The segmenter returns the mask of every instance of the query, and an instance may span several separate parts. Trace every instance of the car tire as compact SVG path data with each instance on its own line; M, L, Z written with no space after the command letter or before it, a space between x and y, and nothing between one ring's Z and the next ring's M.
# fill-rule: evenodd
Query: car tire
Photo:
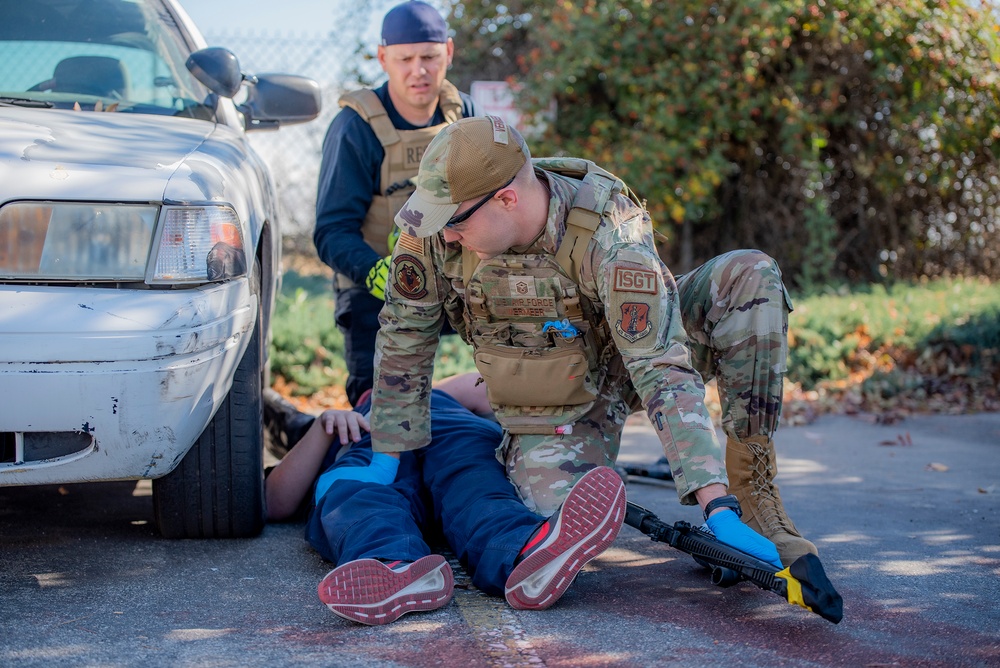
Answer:
M165 538L232 538L256 536L261 532L264 522L264 503L261 381L263 373L262 318L258 308L258 317L248 346L237 368L230 391L195 444L172 472L152 482L155 524Z

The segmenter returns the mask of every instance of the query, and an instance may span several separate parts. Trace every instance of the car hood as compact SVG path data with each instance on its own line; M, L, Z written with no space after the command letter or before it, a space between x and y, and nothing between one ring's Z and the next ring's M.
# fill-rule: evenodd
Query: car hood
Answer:
M208 141L215 133L238 135L230 128L202 120L116 112L106 113L0 107L0 202L25 199L150 202L165 201L188 202L216 199L225 190L218 164L224 144Z

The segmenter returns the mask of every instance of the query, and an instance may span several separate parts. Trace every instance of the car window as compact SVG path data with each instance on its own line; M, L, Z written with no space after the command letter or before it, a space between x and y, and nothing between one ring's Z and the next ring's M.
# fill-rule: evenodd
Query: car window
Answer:
M167 8L156 0L0 0L0 83L0 99L9 104L34 102L59 108L189 116L211 118L214 112L204 104L210 92L190 74L185 65L190 50Z

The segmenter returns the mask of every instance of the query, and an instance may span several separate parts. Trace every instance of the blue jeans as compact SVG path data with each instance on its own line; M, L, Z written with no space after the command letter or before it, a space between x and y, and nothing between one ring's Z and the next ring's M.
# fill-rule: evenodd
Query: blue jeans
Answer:
M520 500L494 453L501 440L501 427L490 421L477 417L443 392L433 391L431 413L433 441L421 450L402 453L396 480L389 486L353 481L336 481L316 503L307 526L307 540L327 559L339 564L362 558L414 561L432 553L424 537L439 530L480 591L502 596L504 583L512 570L518 553L545 518L528 510ZM366 437L330 466L366 466L371 460L370 437Z

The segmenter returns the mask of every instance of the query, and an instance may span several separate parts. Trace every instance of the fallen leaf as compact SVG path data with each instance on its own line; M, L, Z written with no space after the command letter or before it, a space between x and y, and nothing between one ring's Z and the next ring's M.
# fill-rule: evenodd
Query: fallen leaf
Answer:
M929 463L925 469L925 470L932 471L941 472L945 472L949 470L949 466L939 463Z

